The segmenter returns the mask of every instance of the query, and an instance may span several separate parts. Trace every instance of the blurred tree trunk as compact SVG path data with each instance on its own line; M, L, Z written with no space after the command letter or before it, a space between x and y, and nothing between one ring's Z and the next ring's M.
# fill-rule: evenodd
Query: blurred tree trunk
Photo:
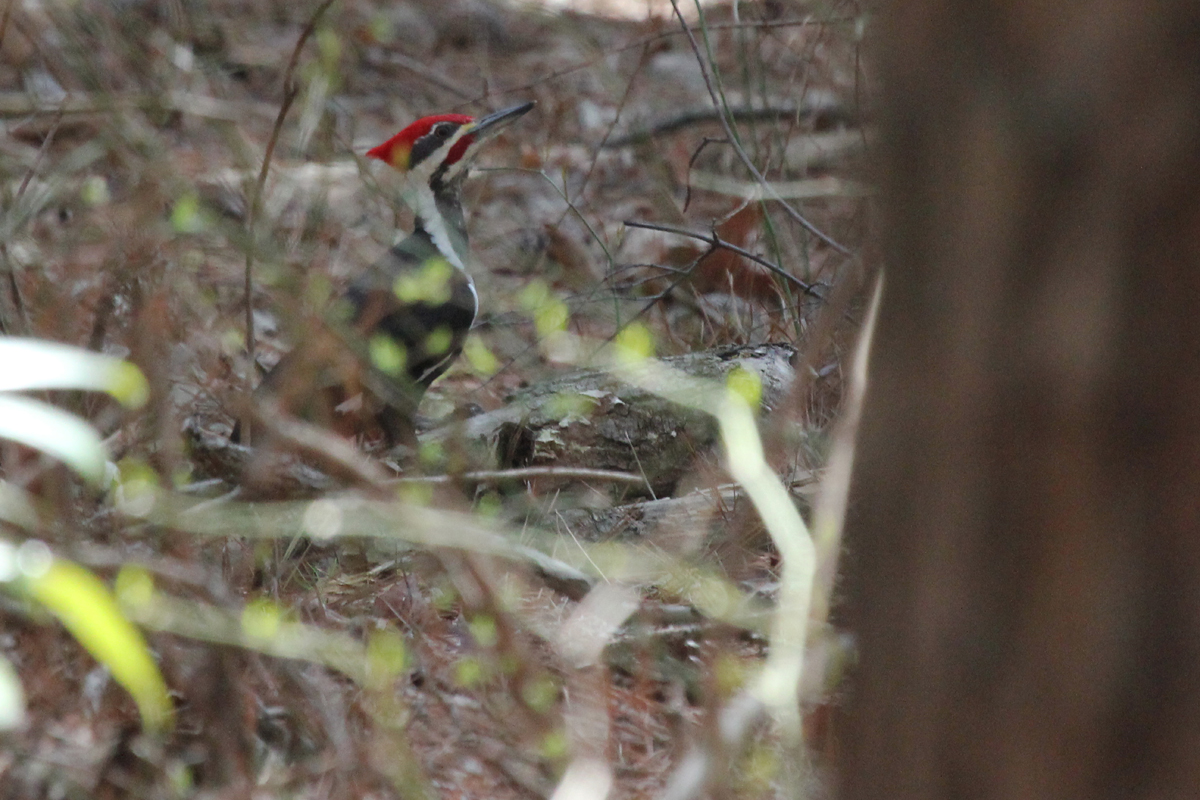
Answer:
M1081 798L1194 797L1200 789L1200 5L1193 0L1064 2L894 0L883 14L880 51L887 273L847 530L846 623L860 635L861 652L842 737L841 798Z

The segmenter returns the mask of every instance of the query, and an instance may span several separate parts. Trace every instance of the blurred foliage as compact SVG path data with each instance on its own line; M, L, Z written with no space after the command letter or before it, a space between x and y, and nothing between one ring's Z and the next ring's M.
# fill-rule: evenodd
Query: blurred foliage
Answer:
M167 731L172 705L150 650L126 617L146 629L185 719L160 752L135 751L153 777L128 772L44 780L44 794L117 785L148 794L224 791L239 781L284 796L319 774L335 796L432 794L435 780L476 781L477 795L505 796L496 785L548 796L566 769L613 746L617 781L646 780L642 795L660 790L690 735L715 722L725 701L753 684L775 618L804 626L806 614L775 604L792 552L771 540L796 536L795 495L773 510L754 497L767 529L746 503L708 513L729 520L729 543L706 541L699 521L680 540L580 542L569 527L551 530L558 509L606 509L622 494L586 480L548 490L532 479L470 484L459 473L477 468L454 437L420 444L414 469L452 470L442 483L367 481L299 501L253 500L252 487L212 483L195 432L225 434L259 368L244 352L247 299L263 365L337 315L337 295L410 221L386 175L356 155L423 113L481 110L536 98L539 110L486 156L496 168L466 186L483 312L458 364L432 391L425 411L496 409L524 385L571 365L653 369L653 358L724 344L787 339L804 346L805 392L779 422L753 420L764 390L749 371L730 374L725 386L669 376L660 390L697 389L706 410L725 416L727 462L699 460L691 483L704 492L731 477L771 493L783 485L776 473L820 461L785 449L820 437L842 402L840 357L857 324L854 290L824 313L821 299L859 268L774 204L715 187L692 192L690 174L745 177L712 115L670 129L673 116L711 106L702 75L718 81L741 146L775 186L842 169L823 155L827 133L848 153L865 142L848 99L858 95L857 5L743 4L686 15L705 43L703 71L674 21L633 21L482 3L384 3L344 0L318 21L316 3L80 3L15 4L0 50L0 105L9 134L0 154L0 324L33 340L0 340L0 434L69 463L89 485L7 446L1 451L0 525L31 543L12 545L5 586L26 602L49 609L134 698L146 728ZM609 606L602 628L634 652L634 669L612 668L602 693L587 683L602 663L571 664L559 638L586 637L590 624L571 617L583 603L543 587L547 569L630 587L642 604ZM77 675L21 629L27 663L58 665L25 686L44 708L29 741L85 704ZM843 182L804 183L797 206L841 242L865 236L864 200ZM818 287L813 296L709 240L623 226L636 217L709 232ZM50 754L61 762L125 764L110 701L78 724L114 750L94 758ZM773 740L742 766L749 792L760 792L790 754ZM445 294L443 264L394 289L412 299ZM362 349L383 373L401 372L408 354L375 340ZM562 392L563 419L589 418L597 398ZM610 718L620 722L590 742L578 720ZM21 688L0 673L0 722ZM683 633L636 618L675 614L685 606ZM17 566L22 548L44 553L34 576ZM808 113L802 106L828 94L836 113ZM50 344L52 339L122 356L114 359ZM108 391L125 409L73 390ZM800 671L794 646L771 652ZM116 573L115 600L96 575ZM266 455L247 470L275 470Z
M0 540L0 578L9 592L26 597L53 614L135 699L147 730L160 733L172 726L173 710L165 683L143 638L122 614L110 591L92 572L53 554L44 543L31 539L18 546ZM102 482L108 457L98 435L85 421L39 401L7 394L12 391L73 388L105 391L132 408L145 404L148 384L136 367L117 359L38 340L4 338L0 340L0 358L9 370L0 382L0 435L62 459L94 484ZM0 500L0 517L35 534L40 524L33 499L25 491L2 480L4 490ZM11 701L20 695L12 685L1 691ZM10 670L5 670L4 681L16 680ZM10 724L18 717L7 713Z

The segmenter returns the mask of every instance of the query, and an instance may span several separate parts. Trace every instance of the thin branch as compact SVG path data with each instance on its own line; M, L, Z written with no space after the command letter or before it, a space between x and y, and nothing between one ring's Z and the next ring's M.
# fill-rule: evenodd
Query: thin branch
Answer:
M383 63L390 66L395 66L409 71L437 86L465 100L475 96L476 92L446 77L441 73L431 68L421 61L399 53L391 52L384 57Z
M18 319L13 320L14 325L18 322L23 326L23 335L30 335L32 329L27 310L21 294L6 242L0 240L0 253L5 265L14 311ZM11 204L16 207L23 197L53 141L62 121L62 112L60 111L42 142L32 164L26 171ZM12 4L6 7L4 18L0 22L0 41L2 41L4 30L7 26ZM0 319L0 330L7 334L14 334L6 320Z
M804 293L820 299L821 295L812 285L798 278L770 261L722 239L714 230L707 235L672 226L626 220L624 224L628 227L653 230L685 236L709 244L711 248L729 250L760 265L801 289Z
M690 206L693 188L691 178L692 171L696 162L703 151L710 144L715 144L728 143L727 139L721 138L705 137L693 153L689 160L687 168L687 178L683 210L685 213Z
M388 478L380 465L366 457L349 441L321 428L287 415L276 401L264 398L252 404L251 415L255 422L271 433L277 443L284 449L313 460L324 473L350 482L362 489L382 497L391 497L387 488Z
M273 118L278 110L273 105L256 102L236 102L183 91L173 91L161 94L113 93L79 93L52 103L39 100L24 92L0 92L0 117L20 117L62 113L68 115L102 114L135 109L164 109L183 114L217 120L240 122L250 116Z
M805 103L798 106L785 106L763 107L742 106L729 108L727 118L736 121L771 121L823 116L845 121L852 124L858 122L850 108L824 97L820 102ZM637 129L603 142L600 146L604 148L617 148L641 143L665 134L702 123L719 122L723 113L716 108L688 109L644 128Z
M624 325L627 326L637 321L647 314L655 305L669 296L677 288L687 280L699 263L716 251L717 247L710 242L708 249L693 260L689 266L679 271L678 276L674 278L664 290L657 295L649 299ZM618 329L604 340L596 351L598 353L616 339L621 329Z
M26 172L14 197L14 205L22 198L53 141L61 123L62 115L61 109L42 143L36 155L33 163Z
M475 98L472 102L481 102L489 97L524 92L573 73L591 67L617 53L655 43L663 39L683 34L682 30L666 30L642 37L610 50L606 50L602 55L547 74L541 78L526 84L485 93L482 97ZM709 25L709 30L744 29L768 29L794 27L827 26L842 24L856 24L861 17L845 17L825 20L809 19L721 23Z
M256 360L256 340L253 316L252 281L255 246L254 230L261 204L261 198L275 148L277 144L284 120L297 95L297 89L289 86L284 97L265 151L263 160L248 210L247 217L247 240L244 280L246 339L246 348L251 368L247 373L248 391L253 389L253 366Z
M852 255L851 251L823 232L778 195L754 164L740 144L725 113L721 112L722 105L712 79L709 67L691 30L683 16L678 4L678 0L671 0L674 11L694 53L714 106L719 112L719 119L733 148L745 167L764 189L767 197L781 204L786 213L813 235L837 251L848 256Z
M0 17L0 45L4 41L10 23L12 11L15 4L15 0L9 0L5 6L2 17Z
M262 195L272 159L280 134L284 120L299 91L299 87L292 80L303 47L314 32L320 19L335 0L324 0L317 8L299 37L283 75L284 96L269 139L248 211L247 230L248 237L244 278L246 345L250 367L247 373L247 391L253 390L254 368L256 357L256 349L253 313L253 266L255 251L254 227L260 208ZM251 432L247 431L247 442Z
M601 150L609 146L608 141L619 122L632 94L639 75L649 59L650 53L648 48L644 48L642 52L637 65L626 81L625 89L615 108L615 112L612 121L607 128L599 146L594 149L590 165L577 191L577 198L582 198L587 188L599 162ZM563 217L559 217L560 223Z
M490 470L465 472L458 475L447 475L402 477L392 481L399 484L448 484L462 481L476 483L493 483L509 480L524 480L543 477L567 479L592 480L643 485L647 483L643 476L625 472L601 469L550 467L526 467L504 470Z

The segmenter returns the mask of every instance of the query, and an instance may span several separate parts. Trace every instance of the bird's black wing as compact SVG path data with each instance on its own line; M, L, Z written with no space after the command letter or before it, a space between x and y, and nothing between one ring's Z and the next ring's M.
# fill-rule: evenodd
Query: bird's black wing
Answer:
M391 248L382 258L355 279L340 300L329 331L313 333L265 376L258 390L278 397L286 411L336 427L337 409L362 394L360 410L375 417L392 442L412 440L412 420L426 388L458 358L476 313L477 301L471 277L448 262L425 231L420 229Z
M400 362L409 381L426 388L449 367L461 352L467 334L475 318L477 303L473 282L467 273L451 264L438 250L423 229L395 245L370 269L353 282L346 295L353 311L352 327L368 340L368 347L375 359L375 366L394 375Z

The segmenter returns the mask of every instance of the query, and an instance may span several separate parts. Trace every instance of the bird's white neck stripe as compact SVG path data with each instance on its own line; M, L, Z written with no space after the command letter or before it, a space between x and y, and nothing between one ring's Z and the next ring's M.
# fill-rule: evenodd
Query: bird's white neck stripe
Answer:
M437 206L436 197L428 185L420 184L412 187L409 195L410 203L419 221L433 241L435 246L455 268L463 272L473 298L473 318L478 315L479 305L478 293L466 263L470 260L469 245L464 237L462 243L467 252L461 254L455 246L455 239L448 229L443 215ZM401 239L403 235L398 235L397 240Z
M419 222L429 234L437 248L455 268L467 272L465 253L460 253L442 215L433 192L428 185L418 184L412 187L412 205Z

